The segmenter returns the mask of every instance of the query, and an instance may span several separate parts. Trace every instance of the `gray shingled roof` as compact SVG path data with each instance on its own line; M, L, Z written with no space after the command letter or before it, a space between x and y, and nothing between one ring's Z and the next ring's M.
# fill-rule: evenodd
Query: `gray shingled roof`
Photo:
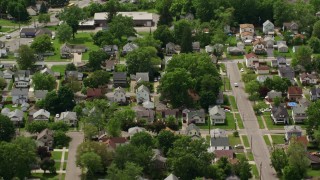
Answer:
M276 106L272 107L271 112L275 118L282 118L287 117L285 118L289 117L289 115L287 109L283 106L279 105L281 106Z
M228 137L213 137L212 136L211 141L210 145L213 147L222 146L230 146L229 142Z

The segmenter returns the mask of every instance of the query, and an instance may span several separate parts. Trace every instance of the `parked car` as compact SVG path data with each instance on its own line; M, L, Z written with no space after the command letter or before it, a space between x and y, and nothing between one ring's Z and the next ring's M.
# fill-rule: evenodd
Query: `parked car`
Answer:
M244 146L241 144L237 144L239 145L235 145L234 148L237 149L244 149Z
M239 86L238 83L234 83L234 86L237 87Z
M6 35L6 39L11 39L11 35Z
M244 69L242 68L239 70L242 72L244 72Z

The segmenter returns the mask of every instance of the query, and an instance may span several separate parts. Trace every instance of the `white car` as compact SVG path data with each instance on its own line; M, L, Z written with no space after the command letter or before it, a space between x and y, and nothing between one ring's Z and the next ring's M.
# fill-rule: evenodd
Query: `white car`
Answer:
M237 87L239 86L238 83L234 83L234 86Z
M244 69L242 68L239 70L242 72L244 72Z
M11 35L6 35L6 37L5 35L6 39L11 39Z

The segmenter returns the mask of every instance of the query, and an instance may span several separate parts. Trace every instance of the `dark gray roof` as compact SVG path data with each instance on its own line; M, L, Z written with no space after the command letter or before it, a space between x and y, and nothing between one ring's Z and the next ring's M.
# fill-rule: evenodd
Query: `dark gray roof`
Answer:
M195 130L198 132L196 133L200 133L200 128L195 125L196 124L191 123L191 125L190 123L186 129L186 133L189 134L190 131Z
M230 146L229 142L228 137L213 137L212 136L211 141L210 145L213 147L222 146Z
M22 95L27 96L29 91L29 89L27 88L13 88L11 92L11 95L14 96L18 96Z
M288 80L293 80L295 75L294 71L291 67L287 66L285 67L281 67L279 68L279 72L281 76L281 77L286 78L290 79Z
M45 98L46 94L47 96L48 90L35 90L34 92L34 96L37 98L41 99Z
M320 88L311 88L310 91L311 95L316 96L318 93L320 96Z
M20 76L29 77L30 75L30 70L18 70L15 74L15 76Z
M275 118L285 118L289 117L289 115L287 110L284 106L280 105L278 106L276 106L272 107L271 112Z
M114 72L113 74L113 78L114 82L116 80L126 80L127 76L127 73L125 72Z
M36 33L37 29L35 28L21 28L20 33Z

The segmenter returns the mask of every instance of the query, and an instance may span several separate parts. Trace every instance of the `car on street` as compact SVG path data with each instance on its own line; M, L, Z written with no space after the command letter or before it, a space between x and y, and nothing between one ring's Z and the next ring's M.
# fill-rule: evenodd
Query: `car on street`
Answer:
M6 37L5 35L6 39L11 39L11 35L6 35Z
M239 86L238 83L234 83L234 87L238 87Z

